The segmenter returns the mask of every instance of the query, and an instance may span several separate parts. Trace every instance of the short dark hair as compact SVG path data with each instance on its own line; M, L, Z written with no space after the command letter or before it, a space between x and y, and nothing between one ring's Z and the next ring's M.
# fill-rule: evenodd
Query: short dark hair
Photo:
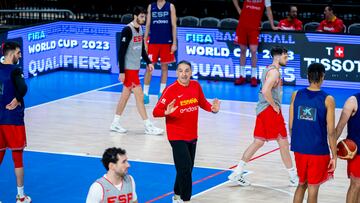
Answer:
M308 67L307 74L309 83L320 83L321 79L325 74L325 66L323 64L319 63L313 63Z
M2 44L2 52L5 57L10 51L15 51L18 47L20 50L20 44L14 41L8 41Z
M104 153L103 152L102 160L101 160L104 166L107 171L109 170L109 163L117 163L118 159L118 156L116 155L126 155L126 151L124 149L120 148L113 147L111 148L106 149Z
M146 14L147 13L146 9L140 6L135 6L133 9L132 13L133 17L134 15L139 16L141 13Z
M289 5L288 10L290 13L292 8L293 7L297 8L297 6L295 5Z
M277 55L281 55L287 53L288 51L285 47L277 45L277 46L272 47L270 52L272 57L276 56Z
M327 7L329 11L330 11L334 12L334 8L333 5L329 4L327 5L326 5L325 9Z
M178 68L180 64L184 64L190 66L188 67L192 68L191 63L189 61L183 60L181 61L177 64L177 66Z

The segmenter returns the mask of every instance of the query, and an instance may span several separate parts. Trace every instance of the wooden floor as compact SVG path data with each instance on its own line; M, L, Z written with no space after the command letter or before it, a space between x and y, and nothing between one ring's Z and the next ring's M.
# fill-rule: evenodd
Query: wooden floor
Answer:
M120 94L112 92L98 91L91 92L32 107L26 110L26 117L28 140L28 150L54 152L75 153L101 156L105 148L113 146L118 146L126 149L130 159L154 162L173 163L170 145L165 136L150 136L144 134L143 122L137 112L133 95L129 101L122 120L123 126L129 130L127 134L123 135L109 131L109 127L113 118L116 104ZM199 117L199 139L196 157L195 165L203 167L210 167L227 169L237 163L245 149L253 140L252 134L255 121L255 103L235 101L221 101L221 112L214 114L201 111ZM288 187L288 175L280 159L279 150L251 162L247 165L247 169L254 172L247 177L252 182L252 186L248 187L235 186L225 180L223 184L194 196L192 202L205 202L209 203L230 202L275 202L291 202L295 188ZM335 203L344 202L349 181L346 176L346 161L339 160L334 180L323 185L320 189L319 202ZM256 154L258 155L277 148L276 142L269 142ZM150 105L146 107L151 119L153 108L158 97L152 96ZM164 119L154 119L156 125L165 129ZM285 119L288 120L288 106L284 104L283 109ZM340 114L340 110L336 109L337 121Z

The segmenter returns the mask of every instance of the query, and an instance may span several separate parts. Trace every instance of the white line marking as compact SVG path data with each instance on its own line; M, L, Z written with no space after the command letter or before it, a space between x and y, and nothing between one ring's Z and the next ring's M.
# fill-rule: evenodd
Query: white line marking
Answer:
M261 187L272 190L287 194L292 197L294 196L294 193L284 190L276 188L269 186L258 184L250 184L252 185L247 187L249 187L253 186L257 187ZM212 187L208 189L194 195L191 197L193 198L203 195L206 193L218 188L226 184L231 183L231 181L227 181ZM241 187L240 185L239 187Z
M40 104L26 108L26 110L28 110L39 107L50 104L55 103L59 101L71 98L82 95L97 91L111 87L119 85L122 85L122 83L116 83L114 84L102 87L95 89L80 93L69 96L54 100Z
M226 184L230 182L231 181L228 181L224 182L215 186L212 187L208 189L196 194L191 197L192 198L194 198L202 195L213 190Z
M287 194L288 194L288 195L293 197L294 195L294 193L284 190L276 188L273 187L260 184L250 184L253 186L266 188L272 190L273 190Z
M64 152L54 152L42 150L36 150L26 149L25 151L42 153L55 154L74 156L84 157L97 158L101 158L101 156L86 154L88 153L82 153ZM148 163L158 164L167 165L174 165L174 163L158 162L152 161L148 161L137 159L129 159L130 161ZM230 171L232 169L226 168L218 168L214 167L202 166L195 165L195 167L199 168L210 169L226 171Z

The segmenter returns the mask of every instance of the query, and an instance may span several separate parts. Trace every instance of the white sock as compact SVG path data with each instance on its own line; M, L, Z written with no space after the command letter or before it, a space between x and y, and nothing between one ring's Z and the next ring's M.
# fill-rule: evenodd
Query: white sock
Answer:
M121 116L116 114L115 114L113 122L115 122L119 123L120 121Z
M151 124L151 123L150 119L148 119L144 120L145 127L146 126Z
M257 67L253 67L250 69L252 69L251 73L251 77L253 77L257 78Z
M24 197L24 186L20 187L17 187L18 194L20 197Z
M239 172L240 173L242 173L246 164L247 163L242 160L240 160L235 170Z
M163 91L166 87L166 83L161 83L160 86L160 93L161 95Z
M288 169L287 170L289 174L290 178L293 178L297 176L296 171L294 167Z
M246 77L246 73L245 66L240 66L240 76L244 77L245 78Z
M149 89L150 85L144 85L144 87L143 91L145 95L149 95Z

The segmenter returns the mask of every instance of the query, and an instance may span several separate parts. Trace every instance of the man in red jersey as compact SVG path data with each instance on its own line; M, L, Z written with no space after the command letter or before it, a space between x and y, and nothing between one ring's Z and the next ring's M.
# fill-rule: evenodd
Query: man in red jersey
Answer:
M292 4L289 8L288 17L284 19L279 22L278 27L281 30L290 30L301 31L303 27L303 26L302 22L298 19L297 18L297 7L293 5Z
M166 127L168 139L172 148L174 161L177 173L174 188L175 195L173 198L173 203L182 202L190 202L192 190L192 171L194 163L197 139L198 137L197 132L199 107L209 112L218 113L220 106L220 102L218 99L214 99L212 104L207 101L204 95L200 84L196 81L190 79L192 75L191 64L186 61L181 61L177 66L177 81L167 87L153 110L154 117L166 117Z
M265 6L266 8L266 13L268 17L271 26L273 30L277 30L278 28L274 26L270 0L244 0L243 8L241 9L239 5L238 0L232 0L240 16L238 25L236 30L236 34L235 43L240 45L240 77L235 80L234 85L240 85L246 83L246 73L245 69L246 61L246 53L248 46L251 54L251 86L257 86L257 56L256 54L258 46L258 37L260 32L261 20Z
M322 21L317 29L317 31L321 32L325 32L338 33L344 32L344 26L343 21L335 16L334 13L333 7L331 5L327 5L329 6L326 6L324 12L325 18L326 19Z

